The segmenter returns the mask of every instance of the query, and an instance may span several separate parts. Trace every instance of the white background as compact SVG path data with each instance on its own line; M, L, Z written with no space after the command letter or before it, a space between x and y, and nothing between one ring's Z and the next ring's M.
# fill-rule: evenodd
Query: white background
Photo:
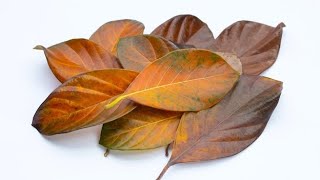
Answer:
M277 62L264 75L284 82L284 89L279 103L265 131L255 143L243 152L230 158L200 163L177 165L170 168L163 179L214 179L218 180L243 179L247 180L296 179L320 180L320 132L319 101L320 83L319 76L320 60L319 51L320 29L319 18L320 5L318 0L288 1L273 0L261 1L236 0L232 2L227 0L213 1L190 0L126 1L119 0L111 1L99 1L91 0L86 2L59 0L51 1L37 0L0 0L0 76L1 80L0 97L0 179L4 180L11 179L53 180L86 179L155 179L168 160L164 155L164 147L150 151L128 152L112 151L108 158L103 158L104 149L98 145L100 126L62 135L43 137L30 125L35 111L45 98L60 84L52 74L47 65L43 52L31 49L38 44L49 46L73 38L88 38L99 26L108 21L126 18L135 19L144 23L146 27L145 33L149 33L162 22L178 14L194 14L208 24L216 37L226 27L235 21L244 19L256 21L275 26L282 21L287 25L284 31L280 53Z

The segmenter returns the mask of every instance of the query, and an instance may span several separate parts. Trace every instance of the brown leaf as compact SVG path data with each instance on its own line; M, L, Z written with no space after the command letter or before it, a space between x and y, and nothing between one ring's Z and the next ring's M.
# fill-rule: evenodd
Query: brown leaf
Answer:
M238 21L225 29L217 38L214 42L208 49L215 51L228 52L236 54L240 59L242 63L243 69L243 74L259 75L265 70L269 68L275 61L278 55L279 50L281 41L282 33L282 28L286 26L282 22L275 28L270 26L254 22L248 21Z
M132 81L136 77L138 73L132 71L117 69L113 69L109 70L103 70L93 71L76 76L67 81L61 85L54 91L48 97L39 108L34 116L32 124L41 134L50 135L67 132L95 125L105 123L120 117L128 113L136 107L131 101L124 101L113 108L106 110L104 107L110 99L124 92Z
M100 140L100 144L110 149L126 150L130 150L147 149L155 148L167 145L174 140L179 121L182 115L182 112L165 111L144 106L140 106L128 114L114 121L104 124L101 133Z
M215 53L222 57L229 65L241 75L242 73L242 65L240 60L235 54L223 52L213 52Z
M106 106L106 108L112 107L120 101L124 99L129 99L141 104L159 109L175 111L197 111L211 107L220 101L228 92L232 88L239 78L239 74L218 55L207 50L187 49L174 51L159 59L145 68L130 85L124 94L120 96L115 100Z
M282 88L282 82L263 77L255 76L242 76L239 81L238 85L217 105L209 109L198 112L186 112L181 119L174 144L171 158L158 178L159 180L168 168L174 164L181 163L193 162L210 160L235 155L243 150L256 140L263 131L270 117L278 102Z
M78 74L94 70L104 69L111 68L122 68L116 57L107 52L103 47L95 43L85 39L73 39L68 41L57 44L48 48L46 48L40 45L36 46L35 49L43 50L46 56L49 66L54 74L60 82L64 82L68 79Z
M143 34L144 29L144 25L140 22L139 22L135 20L126 19L122 20L113 21L106 23L100 27L94 32L90 38L90 40L91 40L101 45L107 50L116 56L117 48L116 49L117 44L120 39L121 38L133 36Z
M141 35L137 36L131 37L121 39L118 44L117 49L118 57L123 67L127 69L133 70L139 72L152 62L160 58L170 52L174 50L179 49L173 43L163 38L147 35Z
M183 48L187 45L192 45L196 47L197 48L205 48L209 46L213 42L214 38L212 33L206 23L203 22L198 18L192 15L178 15L168 20L156 28L151 34L161 36L175 43L180 44Z

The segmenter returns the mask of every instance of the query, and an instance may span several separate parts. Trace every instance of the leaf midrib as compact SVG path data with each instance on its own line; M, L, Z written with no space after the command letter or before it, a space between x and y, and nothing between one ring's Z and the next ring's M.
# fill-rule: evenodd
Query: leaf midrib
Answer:
M209 76L201 78L193 79L179 82L166 84L165 85L157 86L146 89L141 90L126 94L122 95L121 97L122 99L136 94L148 91L151 91L156 89L163 88L170 86L174 86L180 84L182 84L194 81L198 81L205 80L216 77L221 76L228 76L225 74L219 74L217 75ZM239 75L236 71L234 74L239 76ZM233 73L229 73L227 74L231 74Z

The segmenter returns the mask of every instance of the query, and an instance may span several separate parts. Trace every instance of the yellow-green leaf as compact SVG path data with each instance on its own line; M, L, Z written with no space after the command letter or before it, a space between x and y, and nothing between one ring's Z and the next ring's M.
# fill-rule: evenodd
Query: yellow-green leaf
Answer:
M100 140L100 144L110 149L127 150L148 149L155 148L167 145L173 141L175 136L176 132L182 112L165 111L144 106L140 106L128 114L114 121L104 124L101 133Z

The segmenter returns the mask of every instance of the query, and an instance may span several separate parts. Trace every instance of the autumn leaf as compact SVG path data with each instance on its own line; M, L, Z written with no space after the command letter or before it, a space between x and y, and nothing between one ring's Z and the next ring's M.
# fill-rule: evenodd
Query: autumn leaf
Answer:
M175 139L171 158L158 178L159 180L169 167L175 164L180 163L194 162L210 160L231 156L239 153L255 141L263 131L269 119L279 100L282 88L282 82L263 77L255 76L244 76L240 78L238 85L217 105L209 109L197 112L187 112L182 117L177 131L177 135Z
M106 23L100 27L94 32L90 38L90 39L98 44L102 45L106 50L110 52L114 55L116 56L117 48L116 49L117 44L120 39L121 38L133 36L143 34L144 29L144 25L140 22L139 22L135 20L126 19L122 20L113 21Z
M197 48L205 48L212 44L214 39L213 35L207 24L203 22L198 18L196 16L190 15L178 15L168 20L156 28L151 34L152 35L156 35L161 36L177 44L181 47L185 47L189 45L195 46Z
M166 157L172 148L172 154L169 161L162 171L157 179L161 179L168 169L174 164L212 160L232 156L241 152L253 143L262 133L279 101L282 89L282 82L258 75L270 67L276 61L280 47L284 22L275 27L251 21L238 21L228 27L215 39L208 25L195 16L191 15L178 15L168 20L159 26L149 35L143 35L144 25L138 21L127 19L108 22L97 29L89 39L73 39L46 48L38 44L35 49L43 50L49 66L53 73L62 84L48 96L38 109L33 118L32 126L44 135L51 135L69 132L88 127L103 124L99 143L107 149L105 155L111 150L143 150L166 146Z
M222 57L231 67L241 75L242 73L242 64L240 60L235 54L223 52L213 52L215 53Z
M120 40L117 47L117 55L123 67L127 69L133 70L139 72L152 62L160 58L170 52L174 50L178 49L176 45L169 41L163 38L154 36L146 35L140 35L121 39Z
M207 50L187 49L174 51L155 61L144 69L130 85L125 92L112 102L107 105L106 108L112 107L120 101L124 99L130 99L140 104L164 110L179 111L197 111L211 107L220 101L236 83L239 77L239 73L234 70L227 62L218 55Z
M100 70L88 72L74 77L64 83L51 93L48 98L44 101L35 114L33 120L32 124L41 134L50 135L68 132L87 127L111 121L120 117L131 111L136 107L132 101L124 101L112 108L107 110L103 107L111 100L116 96L123 93L129 85L138 74L138 73L129 70L113 69L109 70Z
M68 79L74 76L88 71L104 69L111 68L122 68L116 57L109 53L101 46L95 43L85 39L73 39L55 45L48 48L46 48L40 45L36 46L35 49L43 50L47 59L50 68L59 81L63 83Z
M243 74L259 75L265 70L269 68L275 62L279 52L282 34L282 28L286 26L282 22L275 28L264 24L248 21L238 21L225 29L216 39L212 45L207 47L211 50L214 51L228 52L236 54L240 59L242 63L243 67Z
M167 145L174 140L179 121L182 115L182 112L165 111L144 106L140 106L128 114L114 121L104 124L101 133L100 140L100 144L110 149L125 150L131 150L148 149L155 148Z

